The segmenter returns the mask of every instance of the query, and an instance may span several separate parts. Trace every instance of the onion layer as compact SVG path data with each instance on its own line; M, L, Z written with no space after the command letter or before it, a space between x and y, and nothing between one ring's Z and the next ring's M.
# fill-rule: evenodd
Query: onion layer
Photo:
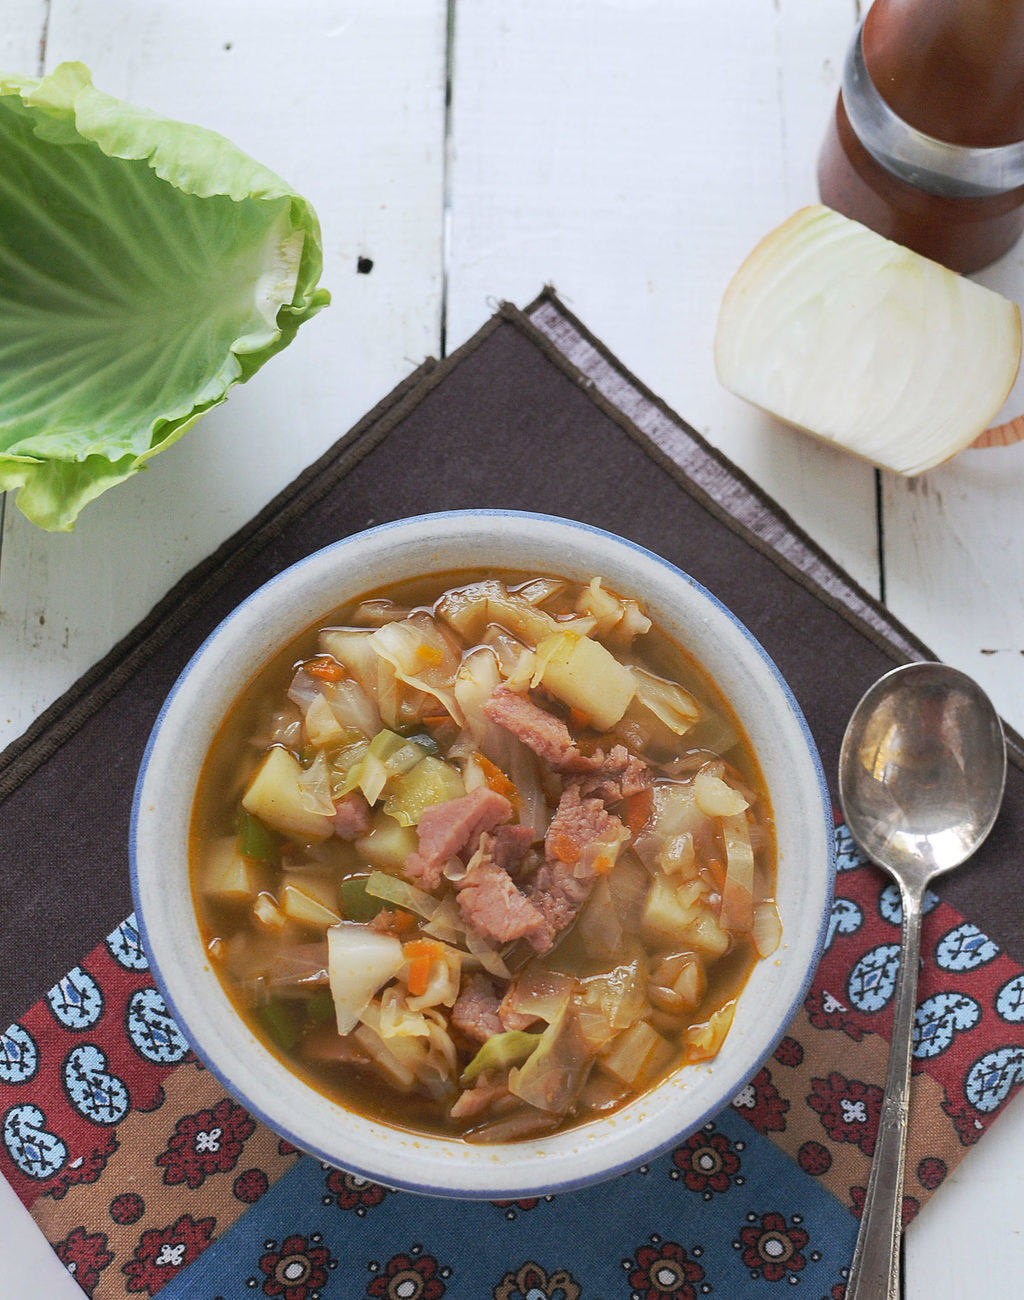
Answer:
M715 341L715 360L720 382L731 391L796 426L880 466L911 476L936 466L970 445L987 427L1012 388L1021 358L1021 318L1016 304L822 206L804 207L761 241L736 273L722 301Z

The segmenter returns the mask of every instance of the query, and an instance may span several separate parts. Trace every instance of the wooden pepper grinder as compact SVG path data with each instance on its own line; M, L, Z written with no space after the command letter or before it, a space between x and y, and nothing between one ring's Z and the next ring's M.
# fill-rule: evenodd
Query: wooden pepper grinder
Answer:
M854 38L847 57L841 89L820 158L818 180L823 203L958 272L981 269L1007 251L1024 230L1024 0L875 0Z

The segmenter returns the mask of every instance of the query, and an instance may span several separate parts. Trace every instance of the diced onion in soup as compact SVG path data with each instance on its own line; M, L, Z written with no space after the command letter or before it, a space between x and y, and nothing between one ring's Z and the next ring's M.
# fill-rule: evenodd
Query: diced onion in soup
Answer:
M695 698L676 683L664 680L634 664L631 669L636 681L636 699L648 709L676 735L686 735L701 718L701 709Z
M722 925L735 931L746 932L750 930L753 922L753 896L755 864L746 813L742 812L721 818L727 857L727 874L722 893L722 903L719 920Z
M439 902L436 898L403 879L378 870L371 873L365 884L366 893L429 920L437 911Z
M303 713L307 713L314 700L321 696L320 685L303 669L298 669L287 691L287 696Z
M775 903L769 900L757 904L754 909L751 935L756 949L761 959L769 956L776 950L781 940L782 929Z

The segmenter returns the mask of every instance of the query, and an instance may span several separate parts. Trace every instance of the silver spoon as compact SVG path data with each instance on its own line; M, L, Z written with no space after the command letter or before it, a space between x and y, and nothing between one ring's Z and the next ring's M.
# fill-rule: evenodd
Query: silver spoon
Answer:
M903 927L891 1046L878 1134L846 1296L848 1300L899 1300L899 1247L912 1044L920 952L921 922L925 888L934 877L965 862L985 840L999 812L1005 781L1005 744L1000 720L986 694L962 672L938 663L913 663L888 672L865 693L853 712L842 743L839 762L839 793L846 824L862 850L897 881L902 901Z

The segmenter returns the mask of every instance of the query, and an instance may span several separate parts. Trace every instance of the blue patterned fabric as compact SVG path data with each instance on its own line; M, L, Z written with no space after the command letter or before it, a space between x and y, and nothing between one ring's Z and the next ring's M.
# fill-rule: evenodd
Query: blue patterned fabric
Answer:
M792 1292L817 1300L841 1297L858 1221L829 1191L730 1110L680 1147L639 1170L589 1188L528 1203L460 1202L388 1192L339 1173L306 1156L224 1234L160 1292L166 1300L248 1300L265 1294L291 1300L580 1300L688 1300L705 1295L744 1300Z

